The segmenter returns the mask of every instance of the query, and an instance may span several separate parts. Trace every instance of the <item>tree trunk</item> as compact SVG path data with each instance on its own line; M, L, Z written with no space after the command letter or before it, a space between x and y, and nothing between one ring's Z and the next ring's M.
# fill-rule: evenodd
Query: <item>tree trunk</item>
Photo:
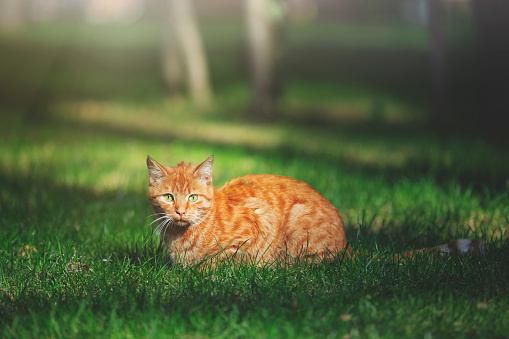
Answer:
M443 0L428 0L429 10L429 20L428 24L429 34L431 60L432 94L431 121L435 128L443 129L451 123L451 117L447 105L446 72L446 58L445 35L445 10Z
M250 71L252 80L253 96L252 110L256 117L260 119L268 119L274 112L275 107L276 91L274 68L275 58L275 21L277 18L271 17L271 3L273 6L275 0L246 0L246 21L249 51Z
M209 78L206 55L198 29L196 16L190 0L169 0L169 6L170 14L169 19L171 30L173 31L182 62L185 68L188 88L193 101L197 106L206 107L210 105L212 100L212 95ZM163 48L166 54L163 58L168 59L165 63L166 67L166 72L176 72L177 63L175 61L177 53L174 48L165 48L171 46L171 42L166 42L170 44ZM170 86L175 85L170 83Z
M179 45L176 39L174 31L169 23L164 23L162 37L163 38L162 45L162 51L163 55L162 57L163 77L168 89L170 96L178 96L183 89L184 85L183 63L181 55L182 53L179 49Z
M477 26L478 40L480 51L481 87L481 93L483 101L483 110L480 116L480 126L491 136L497 136L506 138L509 131L509 36L509 1L505 0L474 0L474 13Z

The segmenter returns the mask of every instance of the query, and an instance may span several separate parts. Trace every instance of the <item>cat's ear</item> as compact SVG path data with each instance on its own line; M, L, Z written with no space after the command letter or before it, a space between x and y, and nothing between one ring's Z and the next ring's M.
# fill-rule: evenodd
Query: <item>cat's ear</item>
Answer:
M149 172L149 184L150 186L154 186L160 183L164 178L167 174L167 173L163 166L149 156L147 156L147 165Z
M212 185L212 171L214 159L214 158L213 154L198 166L197 167L194 173L195 178L196 178L201 181L208 185Z

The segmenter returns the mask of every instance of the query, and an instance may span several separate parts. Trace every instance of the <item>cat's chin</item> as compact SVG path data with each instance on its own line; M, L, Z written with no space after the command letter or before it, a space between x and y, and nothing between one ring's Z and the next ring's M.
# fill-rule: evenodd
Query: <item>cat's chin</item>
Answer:
M179 227L186 228L190 226L190 222L186 220L176 220L173 222L175 226Z

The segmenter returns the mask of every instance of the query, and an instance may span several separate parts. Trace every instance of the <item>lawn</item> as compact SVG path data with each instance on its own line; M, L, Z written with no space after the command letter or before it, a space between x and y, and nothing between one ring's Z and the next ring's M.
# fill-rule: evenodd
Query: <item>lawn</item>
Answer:
M294 338L413 337L506 337L509 330L509 250L507 243L509 224L509 150L475 137L454 133L439 135L422 127L423 98L417 99L413 90L400 94L382 86L347 83L296 77L289 86L281 103L283 115L273 123L253 123L242 116L250 91L236 72L219 77L216 106L208 111L196 111L184 98L164 99L155 64L141 67L134 75L126 71L132 63L158 59L153 28L141 25L133 29L136 55L122 64L112 65L119 52L106 49L109 32L103 33L103 41L90 42L83 27L74 28L82 35L66 45L67 57L45 70L42 61L30 64L31 70L8 67L42 49L50 61L60 38L49 28L28 30L20 36L1 37L0 44L12 52L1 55L3 71L10 72L12 82L0 79L4 100L0 108L0 262L0 332L2 337L218 337ZM214 153L214 185L248 173L283 174L307 182L331 201L342 213L350 245L367 255L354 261L339 259L327 265L282 267L223 264L213 268L170 266L155 231L146 194L148 178L145 162L147 154L170 166L183 160L198 163ZM463 237L481 237L492 245L484 256L421 258L404 262L391 259L390 255ZM374 116L372 108L382 102L383 116ZM422 46L412 39L415 53L422 53Z

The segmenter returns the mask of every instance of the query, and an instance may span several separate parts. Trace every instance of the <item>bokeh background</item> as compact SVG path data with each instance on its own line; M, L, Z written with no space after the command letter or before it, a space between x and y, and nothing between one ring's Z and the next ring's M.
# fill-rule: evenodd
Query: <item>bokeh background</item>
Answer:
M58 104L85 102L167 102L171 111L182 101L168 100L178 98L212 110L212 114L228 114L232 119L251 118L266 120L286 119L290 121L331 123L342 125L370 122L379 126L411 124L432 127L447 133L466 132L492 139L502 139L508 130L508 106L504 97L508 94L508 5L502 0L389 0L385 1L279 0L249 1L219 0L210 1L118 0L46 0L1 0L0 5L1 46L0 104L29 119L46 120Z

